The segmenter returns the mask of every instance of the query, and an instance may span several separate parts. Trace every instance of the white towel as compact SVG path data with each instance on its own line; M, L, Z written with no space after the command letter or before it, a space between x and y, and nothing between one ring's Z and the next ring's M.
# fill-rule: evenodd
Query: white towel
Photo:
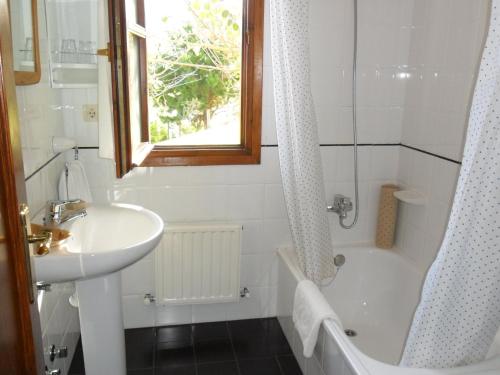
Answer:
M303 280L298 285L295 292L293 311L293 321L301 339L303 344L303 355L309 359L312 355L317 341L319 330L324 319L331 319L335 321L342 327L341 321L335 313L317 286L311 280Z
M59 199L63 200L72 199L80 199L86 202L92 202L92 198L86 174L83 164L79 161L75 160L66 163L66 168L61 173L58 190L59 194Z

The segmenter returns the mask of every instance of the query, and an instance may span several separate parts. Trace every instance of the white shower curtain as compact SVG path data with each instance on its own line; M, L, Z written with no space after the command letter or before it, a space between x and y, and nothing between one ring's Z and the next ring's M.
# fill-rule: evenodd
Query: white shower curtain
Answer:
M309 0L271 0L272 50L276 120L281 171L288 214L294 245L301 265L307 277L318 284L325 278L333 276L335 269L333 262L333 251L326 210L326 203L316 122L310 84L308 17Z
M401 362L402 367L445 368L470 364L483 360L500 325L500 0L493 0L490 29L475 90L462 166L449 223L440 251L427 276L423 289L420 303L415 314Z

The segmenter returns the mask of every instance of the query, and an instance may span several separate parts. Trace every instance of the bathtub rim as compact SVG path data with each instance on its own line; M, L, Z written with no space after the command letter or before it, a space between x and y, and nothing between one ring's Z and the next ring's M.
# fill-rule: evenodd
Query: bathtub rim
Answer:
M488 375L499 374L500 366L500 355L472 365L460 367L443 369L428 369L406 368L388 364L369 357L356 347L348 338L341 327L335 322L331 320L327 320L322 323L323 328L332 338L338 346L342 355L351 369L358 375L402 375L403 371L405 375L456 375L463 374ZM289 246L285 246L277 249L278 256L285 264L288 270L294 277L297 283L306 279L299 265L297 256L293 248ZM338 251L345 249L367 250L396 257L401 257L404 262L408 262L410 266L415 267L412 263L407 261L405 257L390 251L379 249L373 246L365 245L354 245L352 246L343 246L336 249Z

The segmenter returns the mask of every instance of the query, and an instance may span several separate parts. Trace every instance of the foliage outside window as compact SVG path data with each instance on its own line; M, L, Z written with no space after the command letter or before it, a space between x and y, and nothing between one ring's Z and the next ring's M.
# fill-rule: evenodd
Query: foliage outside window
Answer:
M188 0L176 2L174 6L157 6L161 4L166 4L164 0L148 2L147 15L148 25L149 110L151 143L164 145L239 144L240 140L241 65L242 19L241 1L221 0Z

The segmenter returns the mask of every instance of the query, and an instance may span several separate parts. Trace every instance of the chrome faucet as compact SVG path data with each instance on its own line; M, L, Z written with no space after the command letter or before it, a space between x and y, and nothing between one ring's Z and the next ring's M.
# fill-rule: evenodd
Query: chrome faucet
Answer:
M347 217L347 212L352 211L353 209L353 204L350 198L340 194L338 194L334 196L334 202L332 206L328 206L327 209L328 212L333 212L338 214L341 219L343 219Z
M75 208L73 206L85 203L77 198L76 200L61 200L49 201L46 206L46 210L44 220L44 225L54 224L58 225L68 221L87 216L87 212L85 208Z

